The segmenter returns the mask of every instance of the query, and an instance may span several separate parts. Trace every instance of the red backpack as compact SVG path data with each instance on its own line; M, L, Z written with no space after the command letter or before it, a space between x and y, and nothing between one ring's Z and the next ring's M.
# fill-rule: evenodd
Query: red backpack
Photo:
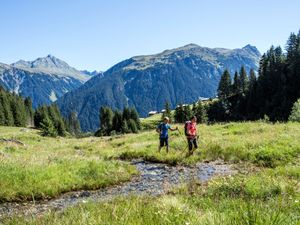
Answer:
M185 124L184 129L186 137L187 136L189 136L188 127L188 125L192 122L190 121L186 121Z

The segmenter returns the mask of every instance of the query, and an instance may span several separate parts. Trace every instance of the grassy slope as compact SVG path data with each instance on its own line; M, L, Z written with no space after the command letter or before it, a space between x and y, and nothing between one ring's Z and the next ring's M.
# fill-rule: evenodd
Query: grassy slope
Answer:
M246 123L241 123L217 124L212 126L202 125L198 125L200 137L199 142L199 148L192 157L186 157L186 140L183 134L183 125L179 125L180 132L170 132L170 140L171 154L165 154L164 150L161 154L157 153L158 136L154 130L141 133L137 135L133 134L113 139L109 142L110 146L100 153L109 158L119 158L128 159L141 157L148 160L161 162L165 162L171 164L193 164L204 159L213 160L220 158L230 162L248 161L263 166L270 167L274 167L288 162L294 157L300 153L300 127L298 123L280 124L269 124L261 122L248 122Z
M28 132L23 132L21 128L0 127L0 131L1 137L8 138L13 138L23 142L27 146L22 146L12 143L0 142L0 201L14 201L18 200L47 198L54 197L65 191L84 189L94 189L122 182L130 179L131 175L136 174L136 171L134 167L118 161L107 161L97 154L93 154L93 148L101 149L101 145L92 138L79 139L51 138L41 137L36 130L28 130ZM83 146L83 150L78 146Z
M6 137L14 136L28 145L27 150L14 146L10 147L1 143L2 154L6 155L5 161L1 155L0 159L8 165L29 165L29 169L37 162L46 160L50 157L73 159L78 158L85 161L96 160L102 163L115 158L132 158L141 157L155 161L167 162L173 164L179 163L192 164L200 160L221 158L225 160L235 162L246 161L261 166L260 172L225 178L218 178L206 185L193 183L181 188L171 194L155 198L149 197L142 197L118 198L109 202L101 203L89 203L67 209L63 214L55 213L49 214L39 219L12 218L6 222L10 224L131 224L281 224L299 224L300 176L299 158L300 148L300 123L276 124L270 124L259 122L253 123L233 123L209 126L203 125L199 126L201 136L200 143L200 149L191 157L186 157L183 151L186 145L183 137L175 132L171 134L170 140L172 149L170 154L156 152L158 143L157 134L153 131L142 132L136 135L132 134L110 138L56 139L43 138L35 134L15 134L18 128L11 128L11 133L5 128L1 128L0 133L4 132ZM4 191L11 187L0 188L0 193ZM116 167L122 170L123 164ZM46 147L52 146L48 151Z

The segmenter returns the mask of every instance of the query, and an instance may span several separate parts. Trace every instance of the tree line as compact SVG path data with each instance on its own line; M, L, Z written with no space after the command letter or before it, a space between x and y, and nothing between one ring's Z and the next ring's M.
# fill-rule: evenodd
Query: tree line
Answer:
M20 127L33 126L41 130L42 135L55 137L58 136L64 136L68 133L74 135L79 135L81 131L80 130L80 125L78 120L76 114L72 112L68 118L63 118L57 106L58 105L53 104L49 106L43 105L34 110L32 106L32 102L30 98L23 98L14 93L10 93L0 86L0 126L15 126Z
M194 103L192 104L194 105L187 105L179 104L176 108L174 114L174 116L175 122L179 123L183 123L186 121L191 120L189 119L193 116L196 116L197 118L198 123L203 123L207 122L207 115L206 111L205 106L202 102L203 101L199 101Z
M220 79L218 90L218 101L214 101L208 108L208 116L210 121L226 121L249 120L255 120L267 118L271 121L287 121L291 113L293 105L300 97L300 30L298 34L291 34L287 42L286 49L286 53L284 53L281 47L272 47L261 57L258 75L258 78L252 69L248 77L244 67L234 74L232 81L229 71L225 70Z
M29 97L24 99L14 93L10 93L0 86L0 125L3 126L14 126L23 127L28 124L32 124L33 122L33 114L32 103Z
M130 108L126 107L122 110L124 111L114 110L114 111L109 107L104 106L100 108L99 116L100 122L100 129L94 134L97 136L107 136L115 134L133 133L137 133L141 128L141 126L139 116L135 108Z

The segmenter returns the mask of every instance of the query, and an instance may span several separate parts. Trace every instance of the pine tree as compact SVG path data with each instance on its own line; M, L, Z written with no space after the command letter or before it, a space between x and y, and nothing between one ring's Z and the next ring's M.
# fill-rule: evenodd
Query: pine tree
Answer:
M233 83L232 86L231 90L233 95L234 95L238 94L241 88L241 86L238 72L236 71L234 75Z
M184 114L184 121L183 122L190 120L190 119L193 115L193 113L189 105L185 105L187 106L184 106L184 112L183 110Z
M297 99L299 100L295 102L292 109L291 113L289 117L289 121L298 122L300 122L300 99Z
M127 107L126 106L123 110L122 116L124 118L122 119L128 121L131 117L131 113L129 108Z
M138 131L135 121L133 119L129 119L128 122L128 129L133 133L138 133Z
M256 95L257 93L257 81L255 73L253 69L250 70L249 85L249 91L247 95L247 110L246 108L247 119L252 120L258 119L258 103L257 105L258 100Z
M47 115L42 121L40 126L41 126L42 135L45 136L56 137L58 134L56 129L53 123L49 118Z
M231 92L231 79L229 71L226 69L222 75L219 83L218 92L218 97L221 99L225 99L230 96Z
M244 66L242 66L240 71L239 80L240 80L239 82L240 86L239 89L240 87L239 93L243 94L241 95L246 95L247 91L248 93L249 82L247 74L245 69Z
M41 126L41 124L44 118L47 117L49 118L48 111L47 107L43 105L39 107L38 107L35 112L34 115L34 124L36 128L40 128Z
M100 131L101 135L108 136L109 136L112 130L112 126L113 112L110 107L101 107L100 110Z
M27 116L25 106L22 98L21 98L17 96L13 96L13 97L11 100L11 106L12 114L14 118L14 125L20 127L25 127L27 121Z
M4 126L5 124L5 118L4 111L1 100L0 98L0 126Z
M4 93L2 96L2 103L3 109L5 120L5 125L8 126L13 126L14 124L14 119L13 114L11 108L10 100L8 94Z
M222 101L218 100L216 101L212 101L209 105L207 109L208 121L213 122L214 122L221 121L219 122L227 121L229 120L228 113L227 113Z
M55 104L51 104L53 105L48 106L48 111L49 119L51 120L55 127L59 136L65 136L66 134L66 129L63 118L62 117L59 110L57 105Z
M4 90L0 85L0 125L4 126L5 124L6 126L5 108L4 110L4 94L5 94Z
M203 101L198 101L198 102L195 106L195 111L194 109L193 114L197 117L197 121L200 123L206 123L207 121L207 115L206 110L202 102Z
M163 110L165 110L162 115L162 120L166 117L168 117L172 122L172 115L171 111L170 104L167 100L165 103L165 109Z
M256 76L254 70L252 69L250 70L249 81L249 90L251 90L255 84L256 80Z
M117 134L118 133L122 133L122 123L123 121L122 114L121 112L117 110L118 111L115 111L113 116L112 123L112 130L115 130Z
M122 123L122 133L129 133L130 131L128 127L127 121L125 120L123 120Z
M177 123L183 123L185 121L184 108L182 104L178 104L180 105L176 107L175 111L174 118Z
M286 62L286 84L284 88L285 88L286 92L285 94L286 98L286 104L281 107L285 108L285 112L284 110L285 115L286 115L290 112L294 102L296 102L299 97L300 99L300 29L298 33L299 34L296 34L292 33L289 38L287 42L287 46L286 49L287 53Z
M26 97L24 101L27 117L27 124L31 126L34 126L34 112L32 106L32 102L30 98L28 96L27 99Z
M130 110L130 118L134 120L139 131L141 129L141 125L139 115L134 107L133 106Z

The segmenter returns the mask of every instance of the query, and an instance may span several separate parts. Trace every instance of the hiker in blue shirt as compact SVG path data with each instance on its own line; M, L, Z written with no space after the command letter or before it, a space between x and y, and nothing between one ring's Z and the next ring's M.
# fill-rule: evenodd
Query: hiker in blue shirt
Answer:
M159 153L161 149L164 146L166 146L166 151L168 154L169 150L168 135L168 130L174 131L178 130L178 127L177 127L174 129L172 129L169 123L169 118L167 117L165 117L163 121L163 122L158 125L156 130L159 134L159 139L160 141L158 151Z

